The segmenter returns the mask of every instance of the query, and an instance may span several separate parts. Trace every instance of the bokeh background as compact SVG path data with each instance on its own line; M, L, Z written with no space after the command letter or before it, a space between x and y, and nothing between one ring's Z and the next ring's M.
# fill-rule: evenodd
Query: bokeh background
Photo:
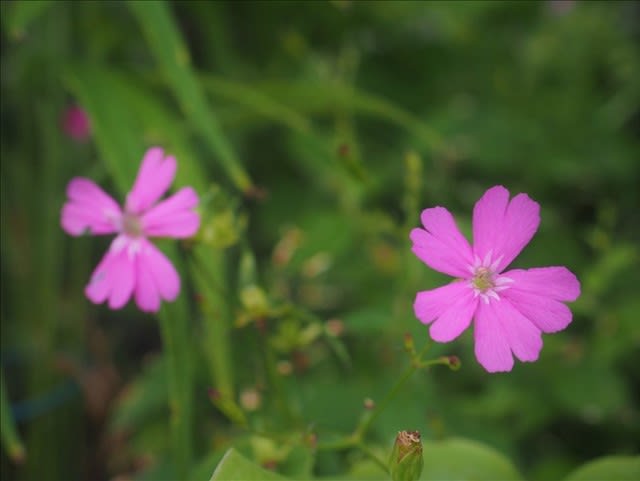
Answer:
M526 192L543 206L540 231L514 264L521 267L567 265L582 281L582 297L572 305L575 321L562 333L547 337L538 363L517 363L510 374L489 375L474 361L471 331L452 344L432 346L430 355L458 355L463 367L455 373L443 367L416 374L372 426L366 440L371 449L386 453L399 429L419 429L427 441L461 436L491 447L509 458L526 480L559 479L589 460L602 456L638 454L640 434L640 264L640 6L639 2L556 1L385 2L321 1L1 2L1 249L2 480L207 479L226 449L234 445L256 462L298 480L318 475L371 480L371 464L359 450L315 450L314 443L351 430L362 413L364 398L382 399L408 362L402 341L408 331L420 347L429 335L411 312L414 293L447 282L412 256L408 236L424 207L446 205L469 234L472 205L488 187L502 183L514 193ZM185 284L178 304L164 307L159 320L131 306L116 312L89 303L82 292L109 239L65 236L58 223L67 181L75 176L90 177L121 201L133 180L145 147L159 144L178 157L177 186L194 185L202 198L203 229L194 243L160 244L173 255ZM74 105L86 113L91 128L71 135L64 117ZM180 444L172 429L168 398L187 407ZM184 347L167 356L167 339ZM251 429L233 422L245 416Z

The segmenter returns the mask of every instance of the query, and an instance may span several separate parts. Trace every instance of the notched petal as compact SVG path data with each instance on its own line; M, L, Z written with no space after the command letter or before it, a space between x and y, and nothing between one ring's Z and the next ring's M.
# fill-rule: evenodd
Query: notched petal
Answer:
M411 231L410 238L413 244L412 249L416 256L433 269L455 277L462 277L469 274L468 267L472 261L472 253L468 242L460 232L451 214L445 209L441 207L436 207L423 210L421 217L425 229L416 228Z
M160 198L169 188L174 179L177 167L176 159L172 156L165 156L163 150L158 147L153 147L148 149L143 158L140 169L133 186L127 197L126 204L126 211L136 214L141 214L157 202Z

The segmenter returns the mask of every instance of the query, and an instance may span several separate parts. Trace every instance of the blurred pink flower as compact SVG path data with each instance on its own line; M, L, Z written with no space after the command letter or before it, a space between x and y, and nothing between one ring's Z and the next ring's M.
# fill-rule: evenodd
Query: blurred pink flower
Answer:
M576 0L548 0L547 5L552 14L556 16L562 16L567 14L576 7Z
M180 291L180 279L174 267L164 254L148 241L149 237L187 238L195 234L199 228L200 218L194 209L198 204L198 196L191 187L182 188L171 196L159 202L160 197L166 192L173 181L176 170L176 159L172 156L165 156L162 148L154 147L146 152L133 187L127 195L124 210L107 194L91 180L84 178L73 178L67 186L68 201L61 210L61 226L69 235L78 236L87 233L94 235L117 234L109 249L93 273L85 291L88 298L97 305L107 300L111 309L123 308L133 294L139 308L146 312L158 312L161 300L174 301Z
M530 241L540 224L539 205L525 194L519 194L509 201L509 190L499 185L488 190L475 205L473 213L473 247L460 232L450 212L442 207L427 208L421 213L423 228L413 229L410 235L414 254L432 269L456 277L454 281L442 287L417 293L413 308L418 319L425 324L430 324L430 335L436 342L448 342L458 337L474 321L475 354L480 364L489 372L510 371L513 366L513 354L520 360L529 362L537 360L542 346L541 332L550 333L565 329L572 320L572 313L563 302L574 301L580 294L580 284L574 274L564 267L545 267L541 268L504 270Z
M84 141L89 138L91 131L91 124L87 113L81 107L75 106L71 106L64 112L63 123L63 128L66 134L74 140L79 141Z

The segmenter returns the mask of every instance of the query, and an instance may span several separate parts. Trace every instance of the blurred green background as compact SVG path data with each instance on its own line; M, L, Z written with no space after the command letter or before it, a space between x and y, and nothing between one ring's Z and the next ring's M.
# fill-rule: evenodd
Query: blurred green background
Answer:
M468 234L473 204L488 187L502 183L514 193L525 192L542 205L540 231L514 264L521 267L567 265L582 281L582 296L572 307L575 321L562 333L547 337L538 363L516 365L509 374L489 375L474 361L471 331L452 344L432 346L431 355L459 355L463 369L454 373L443 367L416 374L373 425L365 441L372 451L386 453L400 429L418 429L429 442L460 436L488 445L508 457L526 480L560 479L589 460L606 455L637 455L640 436L640 262L640 3L548 1L534 2L381 2L320 0L304 2L257 1L87 2L2 1L1 8L1 276L3 480L207 479L227 448L234 446L257 463L299 480L318 475L371 480L373 470L360 449L321 450L322 441L351 432L363 410L363 399L381 400L407 364L402 335L410 331L419 347L429 335L411 312L414 294L447 281L412 256L408 236L424 207L448 206ZM89 303L82 292L109 239L65 236L58 223L67 183L74 176L90 177L121 201L132 183L143 151L159 144L179 158L176 187L192 184L200 194L203 227L195 243L160 243L174 258L184 284L179 302L164 307L158 319L129 307L115 312ZM90 137L78 142L65 133L61 118L72 104L85 108L91 123Z

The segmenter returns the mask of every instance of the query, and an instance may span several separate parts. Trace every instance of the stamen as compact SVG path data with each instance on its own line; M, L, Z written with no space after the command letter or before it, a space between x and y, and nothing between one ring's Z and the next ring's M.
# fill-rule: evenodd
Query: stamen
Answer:
M489 303L491 299L500 300L499 292L508 289L514 280L505 276L498 276L497 269L504 256L501 256L492 262L492 251L487 252L482 261L477 255L474 255L474 261L473 265L468 267L472 275L468 286L474 290L474 297L480 296L484 303Z

